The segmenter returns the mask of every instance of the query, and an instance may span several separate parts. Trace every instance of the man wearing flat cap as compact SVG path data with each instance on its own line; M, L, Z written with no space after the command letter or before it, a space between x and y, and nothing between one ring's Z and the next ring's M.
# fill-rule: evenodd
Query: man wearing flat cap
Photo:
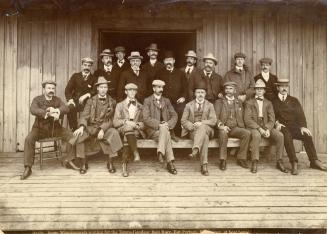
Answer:
M327 171L327 166L318 159L317 153L313 142L312 135L311 131L307 128L307 124L305 115L302 107L298 99L288 94L289 83L289 79L279 79L276 84L277 86L278 94L273 101L274 108L276 117L276 128L281 131L284 136L284 143L287 154L292 167L291 173L294 175L298 175L298 160L296 156L293 139L301 140L303 144L310 162L310 167L317 170Z
M78 129L74 133L75 138L70 140L71 144L76 144L76 156L81 165L80 172L82 174L86 174L88 167L85 154L86 150L86 142L87 146L93 149L100 148L102 152L108 159L107 166L109 172L113 174L116 170L113 163L113 158L118 156L118 152L123 146L119 133L113 126L113 117L116 104L116 101L107 95L108 89L108 82L105 78L100 76L95 84L97 88L97 94L88 100L83 111L80 115Z
M38 96L33 99L32 103L30 108L31 114L35 116L35 121L32 127L31 131L25 139L24 152L24 163L25 169L21 177L22 180L27 179L31 175L32 171L31 169L34 162L35 150L35 145L36 141L46 138L55 137L62 137L63 141L67 142L73 136L71 131L62 127L59 122L59 119L63 118L64 115L68 113L69 109L66 105L59 97L55 96L56 82L51 80L47 80L42 83L43 91L43 95ZM73 149L71 145L67 143L67 156L66 160L72 159L73 155Z
M149 61L142 65L142 68L148 75L149 80L150 84L155 79L157 79L157 75L159 71L165 68L165 66L159 61L158 60L158 55L159 51L158 47L156 43L151 43L146 49L147 54L149 58Z
M208 53L203 59L204 63L204 68L198 72L196 72L190 76L188 84L189 99L195 98L194 97L194 88L200 86L205 86L207 91L206 95L206 99L212 103L221 96L222 96L222 86L223 88L222 81L222 77L215 72L215 66L216 66L218 62L216 58L214 57L212 53Z
M243 122L244 115L244 111L243 104L235 97L237 85L236 83L231 81L224 82L224 91L225 95L221 99L217 99L215 103L215 109L217 118L217 122L219 145L219 156L220 162L219 166L221 170L226 170L227 150L228 137L231 137L240 139L240 147L237 156L237 164L244 168L248 168L247 161L247 156L248 148L251 137L251 132L245 128L244 121Z
M237 97L240 101L244 103L246 99L248 99L254 95L254 90L253 88L255 83L252 74L249 70L249 69L245 64L245 59L246 57L244 53L236 53L234 56L235 64L233 68L229 71L226 74L224 78L224 82L228 81L232 81L236 83L237 85Z
M115 46L114 52L116 57L116 61L113 66L113 71L117 74L118 80L122 72L130 68L130 64L127 62L125 58L126 52L125 48L122 46L117 46L116 48Z
M152 83L154 94L148 97L144 100L143 111L143 118L145 126L145 130L149 138L154 140L158 142L157 150L157 154L160 162L164 162L164 159L167 163L167 169L169 173L173 174L177 174L177 171L174 165L174 155L173 151L170 131L174 129L177 121L177 114L174 109L169 99L162 96L165 82L161 80L154 80Z
M276 148L276 168L285 173L289 171L284 167L282 159L284 144L284 136L278 130L274 129L275 121L275 116L273 106L271 102L268 99L264 98L265 88L265 84L260 78L255 84L254 88L255 90L255 96L246 101L245 104L244 120L246 128L248 128L251 132L252 139L250 144L251 150L251 157L252 161L251 172L256 174L257 170L257 166L259 159L259 152L260 142L262 137L267 139L272 140Z
M126 177L129 175L127 166L129 159L130 154L132 154L134 158L134 161L140 161L140 156L137 147L137 139L147 137L143 131L144 127L142 112L142 104L137 101L135 97L137 92L138 87L134 83L130 83L125 86L126 99L121 102L117 104L115 111L113 123L114 127L118 129L123 139L123 143L124 142L128 144L123 146L122 159L123 176Z
M260 58L261 72L261 73L255 76L254 79L255 82L259 79L263 80L265 82L266 86L265 98L266 98L271 101L274 99L278 92L277 91L275 83L277 82L278 77L270 72L270 71L272 63L273 62L271 58L262 58L261 60Z
M93 60L90 58L83 58L81 62L81 69L82 71L78 73L74 73L69 80L65 89L65 96L68 103L69 108L69 112L67 116L70 128L73 130L77 130L77 113L83 111L86 102L88 98L90 98L95 94L95 90L93 88L96 81L95 77L91 73L91 68L93 64Z
M150 93L148 85L149 79L147 73L142 69L140 68L141 62L143 58L138 51L132 51L129 57L128 58L130 62L131 67L128 69L122 72L120 78L117 91L118 93L117 98L118 96L118 101L120 101L124 100L126 96L125 89L125 85L129 83L133 83L137 85L138 89L138 91L136 95L136 99L140 102L143 103L144 100Z
M181 126L180 119L183 113L184 108L186 103L188 93L187 86L187 82L185 74L180 70L174 67L175 63L175 59L172 51L165 51L164 62L165 68L158 72L157 79L163 80L166 85L163 94L165 97L169 99L174 108L178 115L178 120L176 126L174 130L175 135L181 136Z
M196 66L197 60L198 58L195 51L191 50L190 50L185 54L186 60L186 66L181 68L181 69L184 73L187 79L187 81L189 80L190 76L199 71L199 70Z
M196 86L194 91L195 99L186 104L182 117L181 122L183 127L182 132L182 137L187 136L194 141L193 142L192 152L189 156L193 158L200 156L201 168L201 175L208 176L209 174L207 166L208 162L208 149L209 139L214 136L214 127L217 121L217 120L213 104L205 99L206 93L206 86L202 86Z

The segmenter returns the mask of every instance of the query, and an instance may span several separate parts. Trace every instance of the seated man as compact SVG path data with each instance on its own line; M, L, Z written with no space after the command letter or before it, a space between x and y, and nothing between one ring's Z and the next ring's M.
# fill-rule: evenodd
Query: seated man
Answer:
M297 159L293 142L293 139L301 140L304 144L305 149L307 154L310 161L310 167L317 170L327 171L327 167L320 161L318 159L315 147L313 142L312 135L310 131L307 127L306 117L305 117L303 109L299 101L294 97L288 95L289 79L281 79L276 82L277 85L278 95L273 101L274 108L276 117L276 128L281 131L284 136L284 143L286 151L292 166L292 171L290 172L294 175L298 175L298 159Z
M182 132L182 137L187 136L193 140L192 152L189 157L194 158L200 154L201 168L201 174L205 176L209 175L207 167L208 161L208 150L209 138L212 138L214 135L214 127L217 121L216 115L214 109L213 104L205 99L206 93L206 87L200 85L195 87L194 96L195 94L195 99L187 103L182 116L181 123L183 127Z
M35 142L41 139L52 137L62 137L66 142L73 136L71 131L62 127L58 120L70 111L65 104L59 97L55 96L56 82L49 80L42 82L44 94L36 97L33 100L30 109L31 113L35 116L35 121L31 131L28 135L25 140L24 151L24 163L25 169L21 177L22 180L27 179L32 173L31 167L32 167L34 161L35 151ZM67 151L69 160L73 155L73 149L70 144L67 144Z
M225 96L221 99L216 100L215 105L215 109L218 121L217 122L218 132L219 146L219 152L220 164L219 166L221 170L226 170L227 149L228 137L234 137L240 139L240 147L237 156L237 162L240 166L244 168L248 168L247 161L247 155L251 134L249 130L245 129L243 118L244 114L243 105L241 101L237 98L235 98L236 93L236 89L237 83L230 81L224 83Z
M90 145L99 143L100 146L104 154L108 156L107 168L110 173L116 172L113 162L114 157L118 156L117 152L123 147L118 131L113 126L113 116L116 104L116 101L107 95L108 89L108 81L104 77L100 76L96 84L98 94L88 100L82 113L79 120L79 128L74 133L75 138L71 140L71 144L76 144L76 157L82 160L81 164L80 173L85 174L88 168L85 157L85 141L89 140Z
M276 153L277 161L276 168L283 172L287 173L282 161L284 141L283 135L278 130L274 129L275 117L274 111L272 103L268 100L264 98L265 88L265 84L260 78L255 84L255 97L250 98L245 104L244 120L246 128L250 129L252 137L251 143L251 155L252 161L251 172L256 174L257 170L257 165L259 158L259 149L260 145L261 137L271 139L275 142L276 148Z
M134 157L134 161L140 161L139 153L137 147L137 138L145 138L145 133L143 132L144 126L142 114L142 105L137 101L135 97L137 92L137 87L134 83L130 83L125 86L126 99L123 101L117 104L115 111L113 123L114 127L117 128L120 133L123 137L124 142L128 141L126 142L129 144L123 147L122 158L122 166L123 170L122 174L125 178L129 175L127 165L130 153L131 152Z
M165 158L167 162L167 169L169 173L173 174L177 174L177 171L173 163L174 159L174 155L173 151L170 131L174 129L177 121L177 114L174 109L168 98L162 97L163 89L164 85L165 87L165 82L160 80L155 80L152 82L154 94L148 97L144 100L143 113L143 117L145 126L145 130L148 137L157 141L158 143L157 151L158 157L160 162L163 162L163 158Z

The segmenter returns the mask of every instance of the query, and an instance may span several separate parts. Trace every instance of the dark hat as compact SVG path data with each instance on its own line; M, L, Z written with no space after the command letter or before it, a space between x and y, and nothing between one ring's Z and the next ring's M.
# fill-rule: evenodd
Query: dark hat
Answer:
M93 64L94 63L93 59L92 59L89 57L84 57L84 59L83 57L81 61L83 65L83 63L88 63Z
M193 91L195 91L197 89L202 89L206 91L207 91L207 88L205 84L203 83L197 83L199 84L195 85Z
M203 61L207 60L208 59L212 60L215 64L216 66L218 62L218 61L214 56L212 53L208 53L207 55L203 57Z
M151 43L150 46L149 45L146 49L146 51L151 50L159 51L158 47L156 43Z
M258 79L255 84L254 88L266 88L266 84L265 83L262 79Z
M111 82L109 81L107 81L103 76L99 76L98 79L97 83L95 83L95 87L96 86L103 84L107 84Z
M106 56L110 56L113 57L114 56L110 49L105 49L100 53L100 57Z
M224 87L229 86L237 87L237 83L232 81L226 81L223 85Z
M44 80L42 83L42 87L44 88L46 84L52 84L56 86L57 85L55 81L51 80Z
M191 50L189 50L185 55L185 57L192 57L197 59L197 56L195 51Z
M152 85L155 86L165 86L165 82L161 80L153 80Z
M276 83L274 84L278 86L279 85L289 85L289 81L290 83L289 79L278 79Z
M172 51L165 51L164 55L164 59L169 58L174 58L174 55Z
M134 59L143 59L143 56L140 55L140 52L136 51L132 51L130 56L128 56L128 58L129 60Z
M123 46L119 46L115 47L114 51L115 53L120 52L124 52L124 54L126 50L125 49Z
M234 59L239 58L244 58L245 60L246 56L245 54L241 52L238 52L234 54Z
M273 61L271 58L261 58L259 61L261 64L264 63L270 64L271 65Z
M125 85L125 90L133 90L131 89L136 90L138 89L138 86L135 84L133 83L129 83Z

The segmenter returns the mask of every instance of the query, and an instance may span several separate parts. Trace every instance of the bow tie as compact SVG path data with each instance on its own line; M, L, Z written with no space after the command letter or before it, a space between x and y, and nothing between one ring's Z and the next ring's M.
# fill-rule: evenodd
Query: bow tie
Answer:
M118 61L119 64L123 64L123 61Z
M99 98L100 101L105 101L107 99L105 98Z
M136 101L134 100L130 100L128 104L128 108L131 104L132 105L136 106Z
M257 97L254 99L261 101L263 101L263 98Z

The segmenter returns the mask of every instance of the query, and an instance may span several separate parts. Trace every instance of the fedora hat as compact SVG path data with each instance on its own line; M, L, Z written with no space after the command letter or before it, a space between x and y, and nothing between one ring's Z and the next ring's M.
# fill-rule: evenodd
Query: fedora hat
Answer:
M289 81L290 83L289 79L278 79L276 83L274 84L277 85L289 85Z
M124 54L126 50L125 49L123 46L119 46L115 47L114 51L115 53L120 52L124 52Z
M110 49L105 49L100 53L100 57L107 56L113 57L114 56Z
M195 51L191 50L189 50L185 55L185 57L192 57L197 59L197 56Z
M129 57L128 55L128 58L129 60L134 59L143 59L143 56L140 55L140 52L136 51L132 51L130 55Z
M103 76L99 76L97 82L96 84L95 82L95 86L97 86L103 84L109 84L110 82L111 81L107 81Z
M218 61L214 56L212 53L208 53L207 55L203 57L203 61L204 61L208 59L212 60L212 62L213 60L216 66L218 62Z
M146 51L151 50L159 51L158 47L156 43L151 43L146 49Z

